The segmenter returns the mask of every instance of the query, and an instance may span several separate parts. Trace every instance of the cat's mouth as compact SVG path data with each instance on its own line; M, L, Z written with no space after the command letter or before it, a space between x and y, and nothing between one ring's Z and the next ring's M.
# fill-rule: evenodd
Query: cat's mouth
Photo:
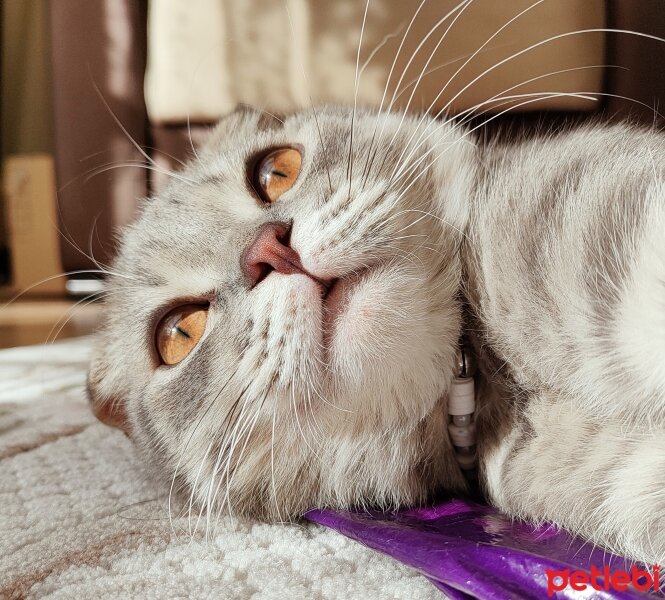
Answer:
M324 350L328 351L330 347L337 323L344 314L349 304L349 301L353 291L364 274L364 272L359 272L332 280L324 290L322 297L322 338Z

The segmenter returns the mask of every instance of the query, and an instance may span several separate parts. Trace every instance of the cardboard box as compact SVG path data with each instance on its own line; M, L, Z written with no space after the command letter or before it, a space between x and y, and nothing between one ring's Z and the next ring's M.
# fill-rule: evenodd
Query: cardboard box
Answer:
M66 278L62 276L62 268L60 254L60 228L57 207L56 187L53 158L45 153L6 156L3 165L2 182L8 234L11 274L10 290L2 290L8 294L23 293L27 295L64 295Z

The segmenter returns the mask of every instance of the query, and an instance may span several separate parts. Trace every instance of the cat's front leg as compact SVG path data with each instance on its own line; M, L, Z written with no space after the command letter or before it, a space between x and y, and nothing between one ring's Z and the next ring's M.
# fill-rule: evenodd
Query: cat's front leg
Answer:
M655 427L638 429L618 422L600 424L574 407L580 405L559 394L544 392L532 396L526 405L527 409L509 433L490 447L486 447L481 458L484 483L489 497L494 504L511 515L529 520L554 522L612 551L649 564L665 564L665 430Z

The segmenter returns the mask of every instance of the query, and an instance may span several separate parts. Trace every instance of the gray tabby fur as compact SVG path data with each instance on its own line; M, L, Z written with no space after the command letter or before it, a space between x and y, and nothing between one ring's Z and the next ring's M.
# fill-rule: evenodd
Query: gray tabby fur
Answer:
M459 126L425 117L358 111L353 122L346 108L326 107L289 116L282 124L248 109L224 119L205 147L162 194L145 202L139 219L125 231L108 285L106 315L89 378L90 396L95 407L110 404L127 414L129 435L159 475L185 495L186 509L212 520L221 511L270 520L295 518L311 507L377 506L387 508L425 502L439 492L463 493L467 487L453 456L446 429L446 403L459 333L465 328L479 356L478 430L482 488L490 501L510 514L532 520L550 520L611 549L646 562L665 562L665 137L629 126L592 126L516 144L482 144ZM292 222L291 244L308 270L321 277L356 277L349 305L327 347L322 347L320 290L306 276L272 274L250 291L242 276L238 259L259 226L271 220ZM198 347L175 368L156 367L153 326L168 307L203 297L211 301L207 332ZM297 184L274 205L262 205L247 182L247 160L258 152L282 144L301 144L305 155Z

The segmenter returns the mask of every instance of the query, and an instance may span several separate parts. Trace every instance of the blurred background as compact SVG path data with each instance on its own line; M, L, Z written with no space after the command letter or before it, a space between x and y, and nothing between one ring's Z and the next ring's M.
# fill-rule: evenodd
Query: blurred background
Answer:
M632 118L661 127L658 108L665 97L665 43L642 36L598 32L572 33L601 28L623 29L665 38L665 7L662 0L476 0L458 5L458 0L370 0L362 29L366 5L362 0L3 0L0 4L0 155L0 347L42 342L91 332L99 319L101 278L114 253L116 230L132 220L139 200L158 191L168 178L165 172L187 160L213 123L241 102L276 113L325 102L353 104L358 63L358 105L430 112L465 120L488 136L533 131L538 123L557 126L572 120Z

